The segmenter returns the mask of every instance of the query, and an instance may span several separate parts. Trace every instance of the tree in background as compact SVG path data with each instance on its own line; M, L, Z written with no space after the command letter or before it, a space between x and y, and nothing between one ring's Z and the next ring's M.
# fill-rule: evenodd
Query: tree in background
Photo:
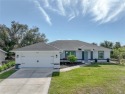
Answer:
M18 23L18 22L13 21L11 22L11 26L10 28L3 24L4 25L0 25L0 48L1 48L5 51L7 52L7 57L9 58L11 55L10 50L14 49L15 48L21 47L29 45L40 42L47 42L47 40L45 34L41 33L43 34L40 33L38 28L36 27L29 29L27 25Z
M114 46L114 49L117 49L121 47L121 46L120 42L116 42Z
M113 42L109 41L105 41L101 43L100 42L100 46L107 48L108 48L112 49L113 47Z
M49 40L47 39L46 38L45 34L43 34L39 33L39 29L36 27L34 28L33 28L29 30L26 31L26 33L24 33L22 37L23 37L21 40L20 44L18 45L21 47L29 45L40 42L46 42Z
M98 44L94 42L91 44L96 45Z
M114 49L113 50L113 56L118 59L120 65L120 63L125 63L124 59L125 57L125 47L120 47L122 48Z

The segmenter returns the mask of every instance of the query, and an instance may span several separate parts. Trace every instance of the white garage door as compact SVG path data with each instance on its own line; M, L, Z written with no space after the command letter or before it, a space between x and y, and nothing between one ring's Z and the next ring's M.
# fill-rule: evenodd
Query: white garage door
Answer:
M22 61L21 67L53 67L54 57L53 53L51 52L45 52L47 53L43 52L38 52L40 53L32 52L26 52L22 54L21 59L21 63Z

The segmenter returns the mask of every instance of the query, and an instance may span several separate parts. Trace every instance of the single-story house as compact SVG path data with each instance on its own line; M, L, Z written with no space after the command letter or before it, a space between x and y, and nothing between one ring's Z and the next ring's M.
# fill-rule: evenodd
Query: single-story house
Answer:
M0 50L0 63L1 65L2 61L5 61L6 53L6 52L1 49Z
M15 57L16 61L16 64L21 64L20 66L21 68L26 67L53 67L54 65L55 64L60 65L60 62L68 62L67 57L67 56L71 54L76 56L77 58L77 62L81 62L85 63L90 62L95 62L96 59L99 62L107 62L110 58L110 53L111 49L106 48L95 45L81 41L77 40L56 40L58 41L51 42L47 44L45 43L38 43L28 46L16 49L11 51L16 53Z

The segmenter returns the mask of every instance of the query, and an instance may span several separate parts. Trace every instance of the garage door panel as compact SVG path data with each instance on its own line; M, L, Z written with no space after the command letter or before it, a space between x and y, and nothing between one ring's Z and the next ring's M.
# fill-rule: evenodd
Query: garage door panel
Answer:
M21 67L53 67L53 64L52 64L54 60L53 54L51 53L25 53L27 54L23 54L22 59L21 57L22 63Z

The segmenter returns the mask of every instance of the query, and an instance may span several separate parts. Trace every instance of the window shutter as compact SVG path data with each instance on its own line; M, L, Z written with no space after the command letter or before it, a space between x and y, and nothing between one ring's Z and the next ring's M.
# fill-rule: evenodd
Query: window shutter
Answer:
M84 60L84 51L82 51L82 60Z

